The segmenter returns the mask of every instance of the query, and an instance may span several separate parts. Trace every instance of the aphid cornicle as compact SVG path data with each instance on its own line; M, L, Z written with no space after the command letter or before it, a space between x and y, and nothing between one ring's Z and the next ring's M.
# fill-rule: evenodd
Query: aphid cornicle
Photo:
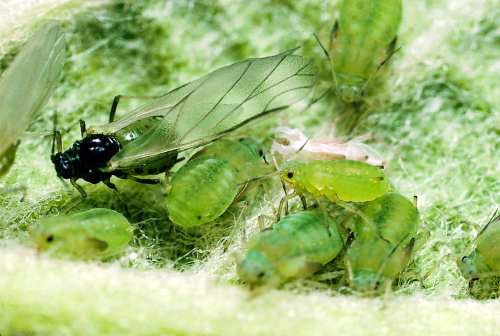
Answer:
M475 243L476 247L468 256L462 255L458 258L457 263L465 279L469 280L472 287L473 281L479 280L483 291L479 298L485 298L489 293L491 289L490 281L491 277L500 275L500 216L496 216L490 220L486 226L480 231L476 238L472 241L471 245Z
M238 275L252 288L260 286L273 286L292 278L301 278L309 276L316 272L325 264L332 260L342 251L343 243L337 224L331 218L327 219L324 213L319 211L301 211L282 218L272 229L263 231L252 236L247 243L248 251L244 258L237 265Z
M167 171L177 162L177 152L203 145L219 138L231 131L259 117L284 109L306 96L310 91L316 80L316 70L307 59L292 54L297 48L276 55L263 58L251 58L216 70L201 78L175 89L131 112L119 120L100 127L92 127L87 130L87 135L83 140L75 142L72 148L62 153L62 146L58 140L58 153L52 156L58 176L67 179L85 196L84 190L75 182L80 178L92 183L104 182L109 188L116 189L110 181L112 175L145 183L158 183L158 180L149 180L137 179L132 175L156 174Z
M246 187L239 184L256 176L259 171L259 159L262 153L256 142L251 139L243 139L236 141L221 139L197 153L173 175L168 187L167 206L170 220L176 224L184 226L193 226L203 224L213 220L222 215L231 204L240 197Z
M299 129L291 129L288 127L279 126L275 132L275 138L271 149L271 153L278 153L286 159L293 158L296 162L299 158L303 158L305 162L309 162L313 160L328 161L334 161L343 159L361 161L377 166L384 166L386 161L379 152L372 147L361 142L358 138L345 142L332 137L308 139Z
M420 248L429 237L430 233L417 240L416 236L419 225L419 214L416 204L416 198L413 204L400 194L390 192L373 201L365 203L360 210L367 216L372 219L379 231L389 243L381 240L374 229L362 219L358 217L355 222L352 229L354 240L347 250L345 259L347 268L350 274L350 285L354 290L370 294L374 294L390 285L395 278L417 276L416 272L410 272L403 274L399 274L408 263L413 252Z
M59 21L48 21L41 26L34 35L28 39L0 79L0 176L6 175L14 161L18 144L16 140L45 105L55 89L64 63L64 53L66 45L64 30L60 26Z
M335 75L336 93L340 98L349 103L360 100L364 93L365 85L370 78L393 52L396 44L396 35L402 20L402 0L344 0L341 6L338 20L335 24L332 34L331 46L329 51Z
M132 238L132 231L131 226L127 219L122 215L114 211L107 209L93 209L89 210L54 216L46 217L39 220L29 229L33 240L40 251L48 251L55 254L65 255L79 258L102 257L108 257L113 255L122 251Z

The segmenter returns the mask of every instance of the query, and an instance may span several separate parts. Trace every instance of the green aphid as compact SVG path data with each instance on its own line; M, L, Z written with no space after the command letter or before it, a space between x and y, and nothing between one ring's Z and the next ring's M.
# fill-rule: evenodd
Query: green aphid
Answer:
M402 18L402 0L344 0L340 8L339 17L332 32L332 39L329 52L331 56L336 79L335 91L340 98L349 103L360 100L364 93L366 84L384 62L393 53L396 42L396 37Z
M251 139L243 139L236 141L222 139L198 152L174 174L168 186L167 205L170 220L176 224L184 226L193 226L210 222L223 214L231 204L238 200L246 189L246 185L239 185L256 176L259 171L259 160L262 155L259 144Z
M244 258L237 265L238 276L249 285L251 289L262 286L275 286L292 278L302 278L310 276L321 268L325 264L332 260L342 251L343 243L337 224L331 218L327 219L324 213L319 211L301 211L282 218L272 229L265 230L252 236L247 243L248 251Z
M66 44L64 31L60 26L58 21L51 20L45 23L28 39L0 79L0 177L8 172L14 161L18 145L17 139L48 101L57 85L64 62L64 55Z
M458 258L457 263L465 279L469 280L472 288L473 282L479 280L483 291L479 298L485 298L489 293L491 289L491 283L492 277L500 275L500 215L491 219L488 223L479 233L476 238L472 241L471 245L475 243L477 247L468 256L462 255Z
M59 255L65 255L78 258L85 258L108 257L123 251L132 237L132 230L129 221L122 215L114 211L107 209L93 209L84 211L42 218L37 221L34 225L30 227L30 232L33 240L39 250Z
M408 263L413 252L419 249L429 237L429 233L420 239L416 238L419 225L419 214L416 204L416 200L412 203L400 194L390 192L370 202L365 203L360 210L373 221L378 230L389 243L380 239L375 230L362 219L358 217L355 222L352 229L354 240L348 248L345 260L347 270L348 268L350 286L356 291L368 294L375 294L387 289L395 278L401 278L419 275L415 272L400 273Z
M294 192L284 197L281 201L278 213L278 217L280 215L285 202L293 197L300 196L305 210L307 206L302 191L306 190L314 195L315 198L323 195L333 202L359 215L374 228L375 227L371 220L364 213L347 202L365 202L374 200L383 195L389 190L390 184L386 176L380 168L363 162L350 160L326 161L315 160L308 163L292 163L285 167L280 173L283 180L293 186Z

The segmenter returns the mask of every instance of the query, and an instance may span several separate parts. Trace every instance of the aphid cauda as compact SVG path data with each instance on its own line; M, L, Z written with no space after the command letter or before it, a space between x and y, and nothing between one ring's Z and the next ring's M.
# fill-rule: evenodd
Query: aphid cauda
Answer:
M297 48L276 55L263 58L251 58L216 70L201 78L177 88L131 112L119 120L100 127L92 127L85 131L87 135L83 140L75 142L72 148L63 153L60 137L58 139L58 153L51 157L59 177L67 179L78 189L82 196L86 196L84 189L75 182L80 178L95 184L102 181L109 187L116 190L115 186L109 181L112 176L144 183L157 184L160 180L138 179L134 175L150 175L168 171L178 161L177 155L180 151L204 145L255 119L286 108L306 96L310 91L316 80L316 70L307 59L292 54ZM112 116L117 108L115 103L112 108Z
M325 264L332 260L342 251L343 241L339 234L339 229L333 219L327 218L323 212L317 211L300 211L283 218L271 229L267 229L251 237L247 243L248 251L244 258L237 265L238 275L252 288L263 286L274 286L289 279L308 277L317 271Z
M79 258L108 257L122 251L132 238L132 230L129 222L124 216L114 211L107 209L100 209L100 208L48 217L38 220L34 225L30 227L30 232L33 240L39 250L57 254L66 255Z

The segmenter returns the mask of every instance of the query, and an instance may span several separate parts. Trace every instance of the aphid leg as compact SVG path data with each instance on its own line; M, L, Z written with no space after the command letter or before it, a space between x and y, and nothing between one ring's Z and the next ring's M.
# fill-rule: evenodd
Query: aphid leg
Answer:
M399 48L397 49L388 55L388 56L385 60L381 62L375 70L370 76L365 83L361 89L358 94L360 98L364 95L365 90L367 86L367 85L374 76L383 65L388 62L391 57L398 51L402 48Z
M226 241L224 245L223 252L224 254L228 249L229 245L233 240L233 239L238 227L239 227L239 223L243 220L243 226L242 224L243 232L243 240L245 243L246 239L246 219L245 212L248 206L248 202L244 201L242 207L242 209L238 218L236 220L235 218L235 223L231 232Z
M261 180L262 185L264 189L265 193L269 199L270 204L273 212L273 214L276 218L277 214L277 210L274 205L273 200L265 182L266 181Z
M79 122L80 126L81 136L83 138L85 138L86 134L86 125L85 121L80 119Z
M25 186L12 186L14 187L10 187L2 188L0 190L0 194L3 194L17 192L22 192L23 194L22 199L21 197L20 202L23 202L25 199L27 195L27 187Z
M316 34L314 34L315 37L318 42L319 43L329 62L330 67L332 75L333 85L335 92L335 93L340 95L340 92L338 87L338 83L337 81L333 62L330 56L327 51L322 44ZM336 26L338 29L338 25L336 22ZM335 30L335 25L334 28Z
M109 123L113 122L116 112L119 101L121 98L130 99L136 98L145 99L149 99L158 98L154 96L132 96L118 95L114 97L112 105L110 112Z
M312 281L313 280L321 281L334 279L344 275L345 273L345 271L343 270L341 271L334 271L318 275L312 277Z
M277 216L277 220L278 222L281 218L281 215L284 204L289 200L292 199L298 195L299 195L295 190L294 192L285 196L281 199L280 204L278 210ZM287 206L286 208L288 208Z
M141 179L133 176L129 174L125 174L121 175L120 173L119 177L117 174L117 178L118 177L122 179L129 179L139 183L148 184L159 184L160 182L160 180L156 179ZM104 183L106 183L105 181Z
M87 196L87 195L84 189L79 185L76 182L77 179L73 178L71 178L70 181L73 186L77 189L82 197L82 198L86 198Z
M389 299L389 296L391 292L391 287L393 280L389 278L385 280L385 288L384 292L383 303L381 309L385 309L387 307L387 303Z
M18 140L8 148L5 152L3 156L0 160L1 165L0 172L0 177L4 176L10 169L13 164L14 163L18 147L20 143L20 141Z
M127 205L123 200L120 193L114 184L110 182L110 179L108 179L103 181L103 183L109 188L115 191L117 194L124 207L125 211L130 219L131 215L130 213Z
M388 240L383 237L378 229L375 225L374 222L361 211L355 207L346 202L343 201L337 198L334 202L348 210L357 214L362 218L364 219L366 223L374 229L377 233L378 237L382 240L387 241L385 242L390 243Z
M442 257L441 257L439 261L434 264L429 270L422 278L422 285L424 280L436 269L440 266L443 261L448 259L451 260L452 260L452 258L451 254L447 254Z

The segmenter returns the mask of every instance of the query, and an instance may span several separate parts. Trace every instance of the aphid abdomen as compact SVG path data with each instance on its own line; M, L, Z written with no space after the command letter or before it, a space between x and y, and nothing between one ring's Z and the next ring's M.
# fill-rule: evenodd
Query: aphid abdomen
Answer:
M389 188L389 183L384 173L378 168L362 162L349 160L339 160L334 162L312 161L306 166L306 178L304 179L306 188L315 196L323 194L334 202L338 199L348 202L364 202L373 200L385 194Z
M325 264L331 260L340 253L343 245L342 240L334 226L336 225L330 217L330 223L327 223L323 213L316 211L301 211L285 217L274 226L274 230L281 230L287 232L296 242L300 247L301 251L306 255L308 260Z
M387 48L392 41L396 36L402 17L402 0L378 0L372 1L362 0L348 1L344 1L340 11L338 23L338 36L335 42L337 51L332 52L333 62L336 71L357 76L366 80L375 70L378 65L384 60L387 55ZM344 84L354 85L354 83L339 83Z
M169 184L171 188L167 198L167 204L170 220L175 223L184 226L193 226L206 223L220 216L229 206L237 195L238 191L237 171L233 166L224 161L204 157L200 157L187 163L178 170L172 178Z

